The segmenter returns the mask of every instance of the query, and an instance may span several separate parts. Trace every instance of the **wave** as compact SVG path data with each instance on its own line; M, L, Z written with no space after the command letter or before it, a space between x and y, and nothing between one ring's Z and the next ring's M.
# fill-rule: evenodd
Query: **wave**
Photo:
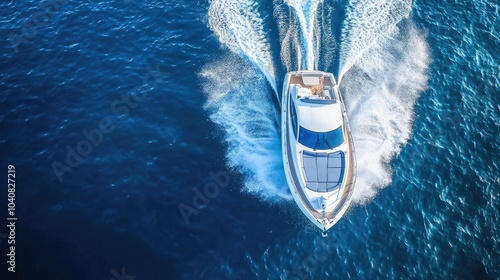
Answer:
M227 47L233 52L243 57L248 59L258 67L266 77L269 83L276 93L275 71L269 43L267 43L266 34L264 31L263 21L259 12L257 2L249 0L212 0L208 12L208 19L211 30L215 33L222 44Z
M332 18L333 6L324 5L324 0L288 0L284 1L274 0L274 16L278 24L281 46L281 61L288 71L292 71L304 69L309 70L319 69L320 66L328 65L331 63L336 45L332 29L332 25L320 25L321 21L330 22ZM323 48L323 44L328 47Z
M429 57L425 36L406 19L411 11L411 1L386 1L382 3L353 1L347 8L347 17L341 31L340 60L341 89L345 98L358 159L358 174L354 197L354 203L365 203L375 196L378 190L388 185L391 181L392 172L390 166L391 159L398 154L411 136L414 103L426 86ZM209 24L223 46L228 47L234 55L230 54L223 58L205 65L200 73L207 98L206 108L212 121L220 126L225 134L224 138L228 148L226 154L230 166L236 168L245 176L244 190L250 192L267 201L278 201L291 198L283 172L281 154L280 131L275 121L279 112L274 105L271 90L277 94L273 58L257 2L246 0L212 0L209 10ZM287 0L283 2L274 0L274 14L280 37L280 53L283 64L288 71L300 69L302 65L308 69L317 69L320 58L333 57L336 49L335 40L331 34L334 18L333 8L322 0ZM331 67L331 62L320 62Z
M392 180L392 170L390 166L391 159L398 154L411 136L415 102L427 85L427 71L430 60L428 46L425 39L425 35L409 23L403 29L395 28L385 39L366 51L366 55L355 64L342 81L341 90L345 97L345 101L357 155L357 179L353 201L362 204L371 200L380 189L390 184Z
M215 0L210 3L208 14L210 27L217 36L222 45L229 48L233 54L205 65L200 74L203 81L203 90L207 96L206 110L208 110L211 120L222 128L227 146L226 158L229 166L238 170L244 175L244 184L243 191L255 194L267 201L273 201L285 199L291 199L284 174L281 154L280 133L275 121L278 117L267 81L276 94L275 69L262 18L258 11L259 6L256 1L238 0Z
M346 12L346 18L342 29L341 38L342 45L340 52L340 71L338 80L341 81L344 74L379 41L383 40L393 32L397 24L410 15L412 4L412 0L387 0L383 1L377 0L351 0Z
M204 66L200 74L203 81L202 86L204 91L207 95L207 101L205 108L209 113L211 120L223 129L227 150L226 156L230 167L239 170L244 176L244 191L254 194L268 201L276 201L276 198L291 200L283 170L283 165L281 157L281 141L280 134L273 117L276 112L272 99L272 95L265 79L257 67L246 62L233 55L229 55L224 58L208 64ZM233 69L240 69L238 72Z
M302 40L301 39L302 44L299 44L302 56L305 61L301 62L305 69L310 70L317 68L318 63L316 54L319 53L319 47L320 37L319 28L317 28L317 11L318 7L324 0L285 0L284 2L294 11L295 17L298 21L301 32L297 32L297 34L301 34ZM300 64L298 69L301 69Z

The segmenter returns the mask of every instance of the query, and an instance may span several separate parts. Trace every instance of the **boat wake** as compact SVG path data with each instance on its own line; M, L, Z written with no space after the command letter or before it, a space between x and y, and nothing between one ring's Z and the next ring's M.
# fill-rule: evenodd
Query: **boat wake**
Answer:
M392 180L392 170L389 162L399 153L410 137L413 120L413 109L417 98L426 87L427 81L427 68L429 64L428 47L425 40L425 36L414 27L409 19L413 0L395 1L353 1L348 6L341 36L339 84L344 95L357 155L358 175L353 199L354 203L367 203L377 194L378 190L390 184Z
M342 31L341 38L342 44L340 52L340 66L339 83L344 74L361 58L377 44L381 44L397 27L396 25L404 19L408 18L411 12L412 0L393 1L389 0L384 1L374 0L364 1L352 0L347 8L346 17Z
M427 86L427 69L429 62L428 48L425 40L425 36L409 23L404 29L394 29L384 41L377 44L367 51L365 57L361 58L342 79L341 90L344 96L357 156L357 180L353 199L354 203L365 203L369 201L377 194L378 190L390 184L392 176L390 162L394 156L398 155L411 136L414 104L421 93Z
M285 48L295 47L298 57L298 64L296 70L300 69L311 70L317 69L318 63L318 56L314 55L319 53L320 40L321 36L320 30L317 25L318 7L324 0L284 0L285 4L280 4L278 0L274 2L275 8L275 14L281 19L280 23L280 32L283 46L286 46L281 55L285 65L290 66L290 50ZM285 21L287 13L290 17ZM294 69L289 67L287 70Z
M224 130L228 164L241 172L245 178L244 190L260 197L266 201L277 202L291 198L283 171L281 155L280 130L276 122L279 112L274 105L272 94L277 94L276 70L281 68L273 64L272 50L279 48L282 62L287 71L302 69L317 69L318 65L327 68L333 65L332 61L322 62L335 56L336 46L331 30L336 21L331 4L328 0L298 0L274 1L274 17L280 36L280 45L272 49L263 19L270 16L260 15L258 2L249 0L212 0L209 9L209 25L223 46L229 49L232 53L223 58L206 64L200 74L207 99L205 106L212 120ZM365 203L375 196L378 190L391 182L390 160L397 154L410 138L414 103L426 86L429 60L425 36L413 26L408 18L411 8L411 1L395 2L388 0L381 4L373 0L365 5L359 1L354 1L348 6L340 37L339 74L340 85L345 99L358 159L358 173L353 203Z
M253 62L262 72L266 77L269 83L276 93L275 72L270 47L267 41L265 32L264 31L263 20L258 10L257 2L250 0L212 0L208 12L208 17L210 28L216 35L223 46L227 47L233 52Z
M207 96L207 102L204 107L209 113L211 120L223 129L225 141L227 145L227 162L230 167L239 170L244 176L245 184L243 190L256 195L268 201L279 201L283 199L291 199L283 169L281 154L281 138L275 120L276 109L273 103L271 90L265 78L259 70L259 68L236 56L229 54L224 58L205 65L199 76L203 79L202 87Z

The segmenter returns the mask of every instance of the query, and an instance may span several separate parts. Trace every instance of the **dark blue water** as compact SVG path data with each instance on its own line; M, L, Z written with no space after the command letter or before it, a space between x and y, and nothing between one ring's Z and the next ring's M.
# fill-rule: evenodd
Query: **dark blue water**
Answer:
M340 278L495 279L500 278L500 143L499 4L493 0L389 2L323 1L255 1L247 0L186 2L80 1L14 1L0 4L1 39L0 52L0 147L2 175L0 245L1 279L149 279L336 279ZM358 156L358 178L352 207L325 239L303 215L291 198L282 170L277 99L285 72L311 68L337 73L346 102ZM8 272L7 165L15 165L16 185L15 273Z

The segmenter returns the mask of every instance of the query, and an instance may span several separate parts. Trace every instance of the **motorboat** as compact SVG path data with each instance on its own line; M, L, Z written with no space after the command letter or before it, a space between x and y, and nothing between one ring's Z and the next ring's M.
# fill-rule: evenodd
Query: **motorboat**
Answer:
M339 89L333 74L319 71L296 71L287 73L284 81L281 101L282 127L282 155L287 182L295 202L304 214L311 222L322 230L324 235L346 212L352 199L356 176L356 164L355 151L346 111Z

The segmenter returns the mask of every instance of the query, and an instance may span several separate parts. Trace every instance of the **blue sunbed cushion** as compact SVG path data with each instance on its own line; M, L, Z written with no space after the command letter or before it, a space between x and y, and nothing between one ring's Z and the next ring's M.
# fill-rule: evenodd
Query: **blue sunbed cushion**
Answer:
M322 153L303 151L302 157L304 172L306 179L306 187L314 191L321 192L328 192L333 190L336 188L341 186L345 171L345 155L341 150L333 153Z

